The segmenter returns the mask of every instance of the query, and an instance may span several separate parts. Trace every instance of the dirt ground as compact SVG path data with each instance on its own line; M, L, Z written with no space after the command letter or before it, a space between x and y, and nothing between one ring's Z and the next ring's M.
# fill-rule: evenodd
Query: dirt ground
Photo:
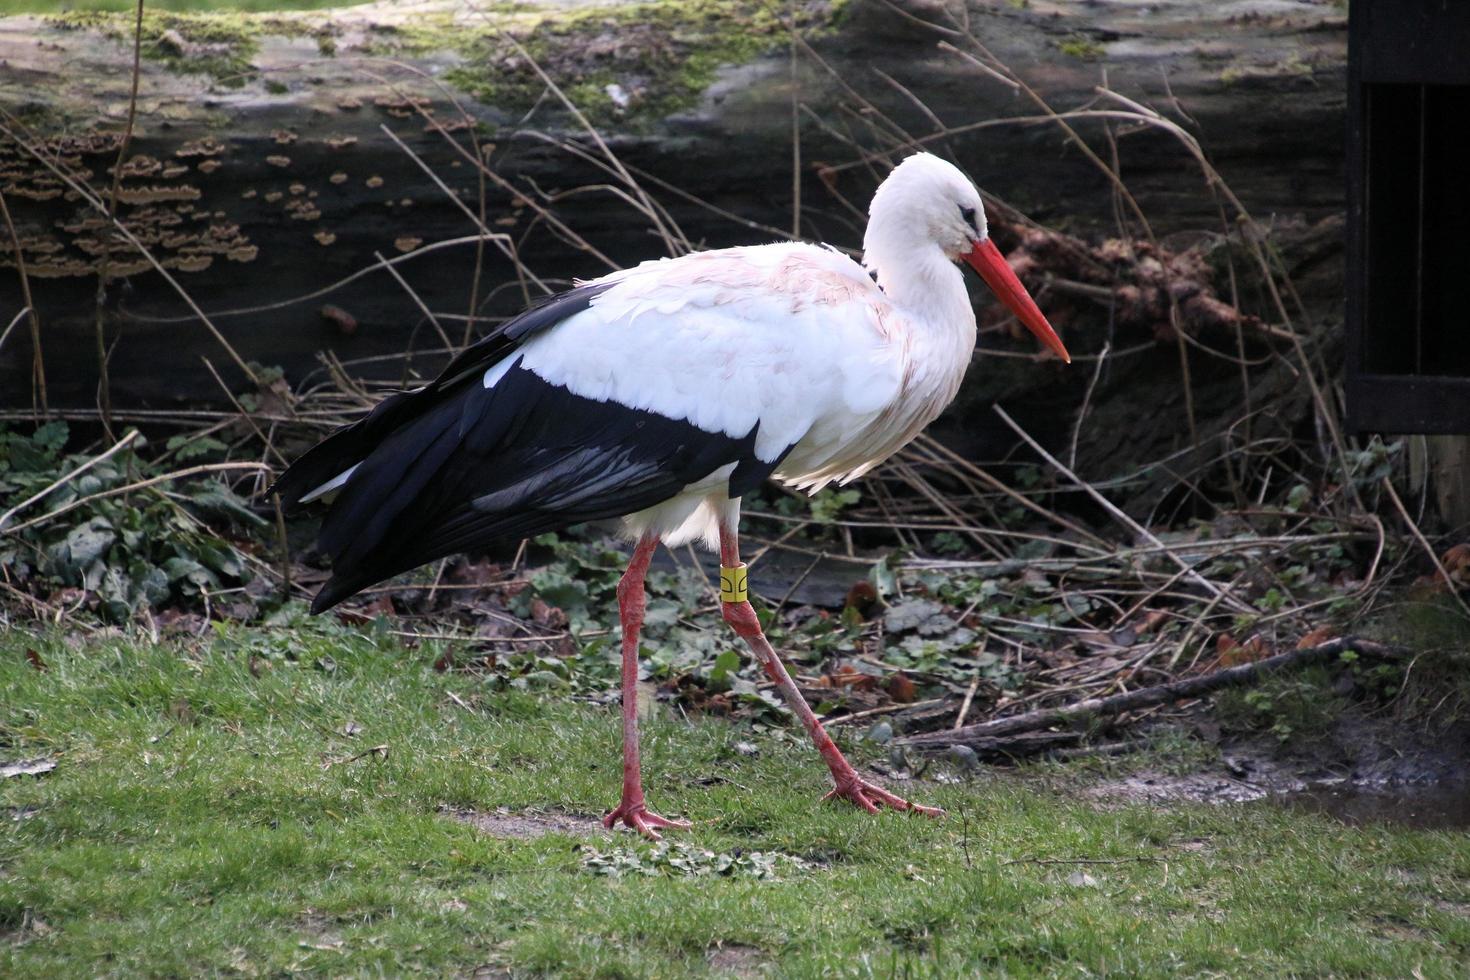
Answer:
M1182 800L1226 804L1271 798L1331 815L1351 824L1388 822L1430 829L1470 828L1470 733L1465 726L1433 738L1392 728L1387 722L1346 716L1328 737L1281 744L1268 736L1222 740L1218 764L1181 772L1152 764L1092 783L1081 790L1084 796L1106 802L1148 802L1164 805Z

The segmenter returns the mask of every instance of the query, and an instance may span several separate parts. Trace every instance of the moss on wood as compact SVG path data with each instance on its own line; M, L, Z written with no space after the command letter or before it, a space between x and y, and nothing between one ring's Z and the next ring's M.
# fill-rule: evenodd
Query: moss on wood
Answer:
M144 12L140 55L176 73L209 75L217 84L236 88L255 78L256 70L252 60L258 52L263 36L300 36L315 32L311 23L305 19L234 11L199 13ZM91 29L128 46L132 44L136 22L134 14L87 11L63 13L47 19L48 23L64 29Z
M417 56L448 52L459 59L444 75L445 80L485 103L515 115L529 110L546 90L532 63L539 64L581 110L597 121L647 122L693 105L722 66L741 63L789 44L793 6L786 0L647 0L625 5L567 9L520 2L489 4L468 15L453 8L423 14L404 24L365 23L369 35L360 50L376 55ZM254 79L261 41L268 36L315 37L322 57L341 55L340 26L313 13L264 15L232 11L203 13L144 12L142 56L174 72L206 75L222 86L238 87ZM48 23L66 29L90 29L130 45L135 24L131 13L69 12L48 18ZM794 7L795 27L807 38L834 28L849 0L805 0Z
M539 65L577 107L594 120L646 121L692 106L723 66L745 62L790 43L791 7L785 0L651 0L625 6L556 11L513 3L486 17L481 25L467 24L448 15L379 34L374 44L379 50L418 53L448 49L458 52L464 60L444 74L446 79L484 102L511 113L527 112L542 96L546 88L532 64ZM847 0L809 0L796 7L796 27L805 37L832 29L840 20Z

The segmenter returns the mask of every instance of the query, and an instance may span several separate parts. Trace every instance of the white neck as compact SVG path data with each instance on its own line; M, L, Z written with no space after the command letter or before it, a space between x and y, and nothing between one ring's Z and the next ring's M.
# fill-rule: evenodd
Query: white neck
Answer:
M943 337L964 348L966 361L975 341L976 321L961 271L934 242L918 240L899 224L885 220L885 215L875 214L865 234L863 265L871 272L876 272L878 284L893 305L909 317L922 332L936 339Z

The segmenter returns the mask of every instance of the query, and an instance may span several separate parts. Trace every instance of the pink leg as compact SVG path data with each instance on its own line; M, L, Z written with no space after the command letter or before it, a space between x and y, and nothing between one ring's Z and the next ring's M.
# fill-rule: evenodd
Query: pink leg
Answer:
M646 606L644 580L649 564L658 542L657 537L647 536L638 541L628 567L617 588L622 629L622 666L621 670L623 723L623 786L620 804L603 818L604 825L611 829L619 820L651 839L661 839L656 828L686 828L692 825L685 821L667 819L647 809L641 782L639 746L637 690L639 639Z
M869 812L877 812L879 804L931 816L944 815L942 809L914 804L876 785L863 780L841 753L813 712L763 633L753 608L748 601L722 603L723 617L746 642L759 659L769 677L777 684L790 708L797 714L831 772L835 787L823 799L844 798ZM730 568L740 565L737 531L722 526L720 530L721 565Z

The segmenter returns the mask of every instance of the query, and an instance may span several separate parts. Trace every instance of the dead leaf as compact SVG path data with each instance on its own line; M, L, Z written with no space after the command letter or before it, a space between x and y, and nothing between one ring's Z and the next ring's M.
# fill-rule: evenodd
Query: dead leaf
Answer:
M1046 650L1042 649L1036 651L1034 657L1049 668L1064 668L1079 663L1082 658L1068 649Z
M500 564L486 560L478 562L462 561L450 568L446 574L446 580L452 583L461 584L489 585L502 576L503 570Z
M1300 650L1320 645L1337 637L1338 631L1330 626L1319 626L1306 634L1297 642L1296 649Z
M1154 610L1147 612L1135 629L1137 634L1148 633L1164 623L1170 618L1170 614L1163 610Z
M844 601L844 608L853 608L865 621L882 607L876 587L870 582L865 580L859 580L849 590Z
M349 337L355 334L358 328L358 321L349 313L340 307L328 304L321 307L319 313L322 318L335 325L339 334L345 337Z
M885 686L888 693L896 702L905 703L910 703L915 700L917 691L914 681L901 671L889 677Z
M390 597L383 593L366 605L356 608L348 608L338 607L336 614L338 621L345 625L366 625L371 623L380 616L389 617L396 615L396 610Z
M530 610L533 621L539 625L551 630L562 630L568 625L568 618L565 612L558 607L551 605L538 597L531 601Z
M1252 636L1243 642L1239 642L1229 635L1223 633L1218 635L1216 645L1220 665L1225 667L1236 666L1257 661L1269 655L1270 651L1262 637L1258 635Z
M10 778L28 775L38 776L51 772L57 768L57 760L52 757L41 757L32 759L0 764L0 778Z
M38 671L45 672L49 669L37 650L28 647L25 652L26 659L31 666Z
M822 675L818 682L820 686L835 688L848 688L852 690L870 690L876 686L877 678L857 670L848 664L842 664L833 672Z
M1449 548L1441 557L1441 562L1452 581L1460 588L1470 587L1470 543L1463 543Z
M1435 595L1447 592L1448 588L1443 578L1437 574L1420 575L1411 583L1410 596L1428 598Z

